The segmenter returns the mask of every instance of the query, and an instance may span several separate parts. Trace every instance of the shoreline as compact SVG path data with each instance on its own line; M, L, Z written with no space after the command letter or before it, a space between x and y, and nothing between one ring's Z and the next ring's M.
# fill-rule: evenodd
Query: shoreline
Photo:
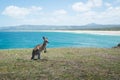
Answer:
M14 31L10 30L12 31L1 31L4 32L59 32L72 33L80 34L81 33L91 34L104 35L109 35L120 36L120 31L107 31L99 30L101 31L93 30L20 30Z

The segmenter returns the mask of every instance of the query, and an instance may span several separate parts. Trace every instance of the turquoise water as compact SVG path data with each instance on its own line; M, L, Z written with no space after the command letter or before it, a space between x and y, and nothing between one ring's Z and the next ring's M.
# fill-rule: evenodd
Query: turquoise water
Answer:
M50 48L63 47L89 47L106 48L110 48L118 44L119 42L120 44L120 36L103 35L94 35L90 34L74 33L56 32L0 32L0 49L4 49L21 48L32 48L36 46L34 45L41 44L43 42L42 37L43 36L47 36L49 40L50 43L46 46Z

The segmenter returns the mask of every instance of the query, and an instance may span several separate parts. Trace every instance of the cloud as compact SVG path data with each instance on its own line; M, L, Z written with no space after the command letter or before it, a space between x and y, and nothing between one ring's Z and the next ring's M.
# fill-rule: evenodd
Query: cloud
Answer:
M74 17L73 19L72 17L73 22L76 21L76 24L85 24L92 23L107 24L119 24L120 22L120 6L116 5L117 6L113 6L114 4L115 3L105 2L104 0L104 2L101 0L87 0L87 2L77 2L72 5L72 9L76 12L77 12L75 16ZM101 10L96 10L99 9ZM118 1L120 0L116 0Z
M71 19L74 21L76 21L76 24L85 24L92 23L107 24L119 24L120 22L120 6L113 6L113 4L111 3L103 2L105 3L101 2L98 4L96 1L96 5L92 5L94 4L90 2L92 1L88 0L91 1L86 3L87 4L84 3L78 2L85 5L80 6L79 5L77 9L77 6L74 10L78 12L83 12L81 13L76 13L76 17L75 15L74 18ZM98 11L92 8L98 8L96 7L100 7L104 8L104 10ZM83 7L84 10L80 9Z
M110 7L113 5L111 4L107 2L106 1L105 6Z
M33 11L36 12L34 11L39 11L43 9L40 7L32 6L33 7L27 9L30 9L31 13Z
M111 19L116 18L120 18L120 7L109 7L106 11L101 13L101 15L104 19L107 18Z
M87 4L90 3L94 6L92 7L101 7L103 3L103 1L101 0L88 0Z
M39 23L45 23L54 24L52 25L57 24L64 23L64 21L66 21L68 13L66 10L62 9L57 9L59 10L56 10L50 13L46 13L42 15L42 16L37 19L39 21L41 22Z
M89 11L81 13L77 13L73 15L70 15L67 11L67 14L65 15L58 14L56 15L52 14L55 12L59 12L61 10L57 10L50 13L46 13L41 16L38 16L38 18L35 18L35 17L31 19L26 19L24 23L31 24L39 24L37 25L42 24L46 25L44 24L55 25L83 25L91 23L106 24L116 24L120 22L120 7L107 7L106 10L100 12L94 11Z
M6 7L4 11L3 10L2 14L8 16L15 18L23 18L28 15L34 13L34 12L42 10L42 8L40 7L33 6L29 8L27 8L15 6L11 5L13 6L10 6Z
M70 9L64 8L53 11L47 12L41 11L42 9L41 7L33 6L26 8L27 7L10 6L6 7L4 11L3 10L2 14L8 16L15 18L18 18L14 20L17 20L21 22L19 23L26 24L36 24L40 25L39 24L62 25L82 25L91 23L108 24L120 23L120 6L118 5L114 6L114 3L108 2L104 2L101 0L88 0L85 2L77 2L72 4L71 6L73 10L71 12ZM74 13L73 11L74 9Z
M72 5L72 9L75 11L80 12L84 12L89 11L93 8L100 7L102 6L103 2L102 0L89 0L85 3L81 2L77 2Z
M63 9L59 9L61 10L57 10L53 13L56 15L66 15L67 13L68 12Z
M72 6L72 9L75 10L73 11L82 12L88 11L92 8L86 4L81 2L77 2L78 3L74 3Z
M120 23L120 7L110 7L105 10L106 11L100 12L95 12L95 14L91 17L95 20L92 22L96 23L103 24L114 24L118 23L116 24Z
M48 25L58 25L59 24L60 25L68 23L66 22L67 20L65 19L68 19L67 14L68 14L66 10L62 9L57 9L59 10L52 11L48 13L43 12L45 13L42 14L38 13L39 14L31 17L28 17L22 20L24 25L24 23L27 24L33 24L38 25L36 24L40 25L38 24L44 25L48 24L46 25L50 24Z

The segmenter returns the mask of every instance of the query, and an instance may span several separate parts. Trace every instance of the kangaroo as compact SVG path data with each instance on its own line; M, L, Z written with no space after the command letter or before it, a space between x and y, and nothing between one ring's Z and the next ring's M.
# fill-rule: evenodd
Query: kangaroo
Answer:
M43 41L44 39L43 44L39 44L34 48L32 52L32 56L31 59L34 59L34 56L37 55L38 55L38 59L40 59L41 55L40 57L42 51L44 50L44 53L46 53L46 47L47 43L49 43L47 38L43 37Z

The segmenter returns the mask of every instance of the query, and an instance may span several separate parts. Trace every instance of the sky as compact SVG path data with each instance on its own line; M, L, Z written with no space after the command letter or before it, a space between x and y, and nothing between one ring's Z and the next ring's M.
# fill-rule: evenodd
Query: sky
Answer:
M0 27L7 26L25 25L84 25L92 23L101 24L120 24L120 0L0 0Z

